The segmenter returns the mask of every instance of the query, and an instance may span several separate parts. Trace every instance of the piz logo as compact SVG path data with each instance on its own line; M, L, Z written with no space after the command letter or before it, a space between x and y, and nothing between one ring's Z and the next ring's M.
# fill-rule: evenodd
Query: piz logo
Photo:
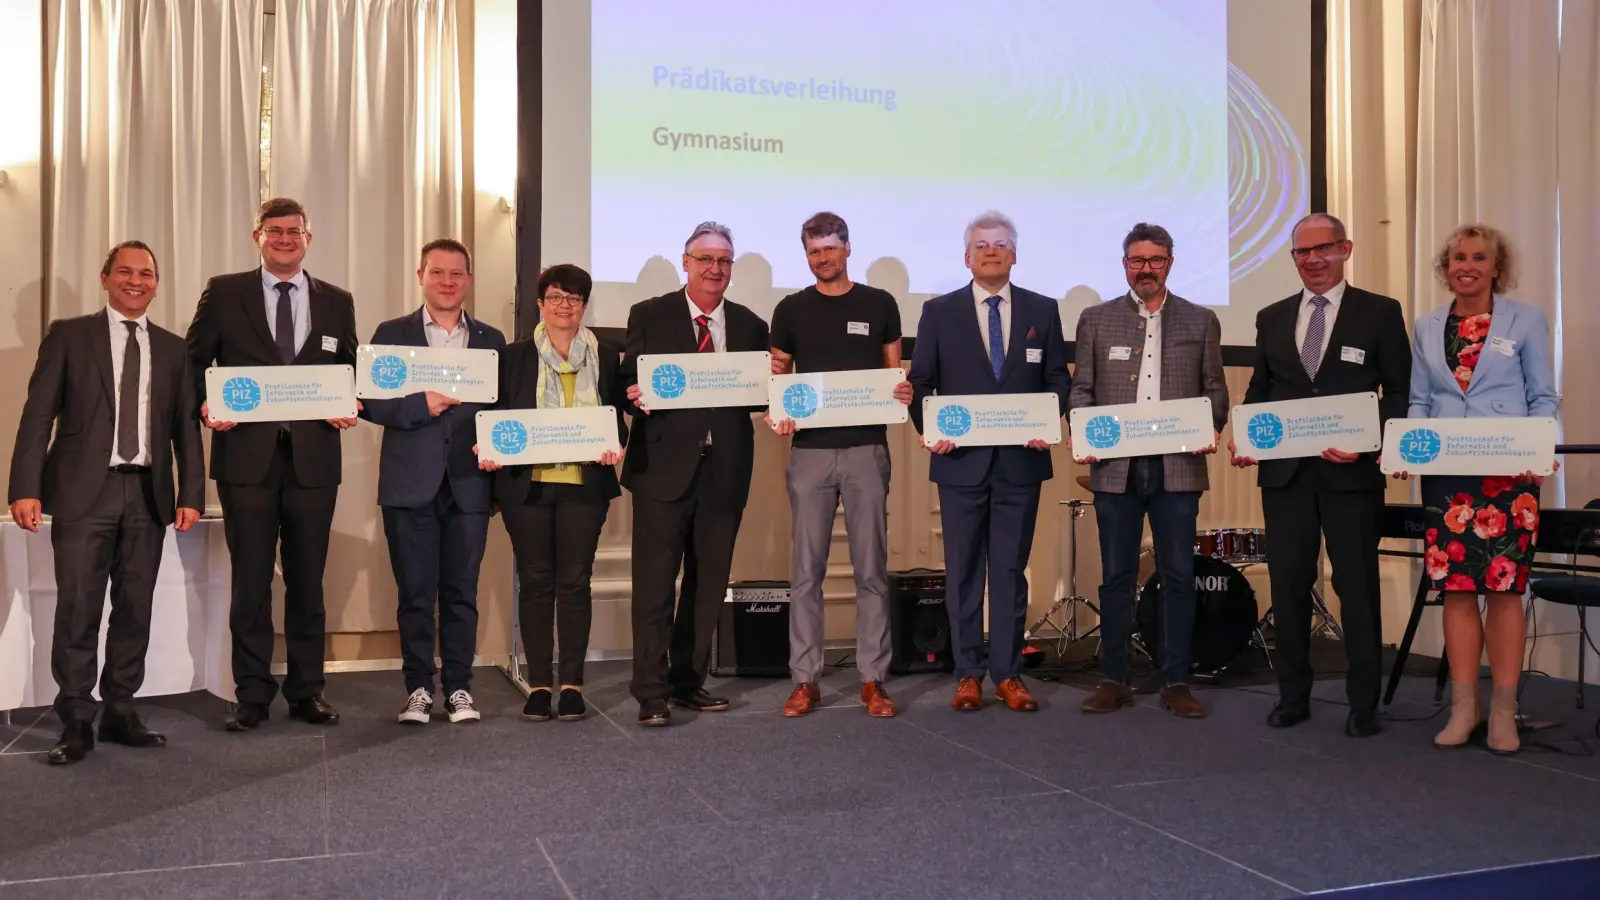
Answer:
M255 410L260 405L262 398L259 382L249 377L238 376L227 379L222 388L222 397L224 405L228 410L236 412L247 412Z
M687 378L683 368L671 363L657 366L651 376L651 384L653 392L660 398L669 400L677 398L684 394L687 389Z
M1409 464L1424 464L1432 462L1438 458L1442 449L1442 439L1436 431L1424 428L1408 430L1399 440L1398 451L1403 461Z
M782 398L783 409L791 418L800 419L809 417L816 413L819 405L818 393L813 386L803 383L795 383L785 389Z
M970 411L962 405L956 404L951 404L940 409L937 418L937 427L940 433L948 437L961 437L968 433L972 426L972 417Z
M1284 438L1284 424L1281 418L1271 413L1262 412L1252 416L1247 425L1247 437L1253 447L1269 450L1277 447Z
M528 435L525 426L520 422L508 419L496 423L491 430L491 442L496 452L502 455L514 455L523 451L527 447Z
M1085 425L1085 437L1090 446L1096 449L1109 449L1115 447L1121 440L1120 425L1114 416L1100 415L1091 418Z
M375 358L372 364L370 373L372 381L378 388L386 390L394 390L402 387L407 382L408 370L406 363L399 357L394 355L385 355Z

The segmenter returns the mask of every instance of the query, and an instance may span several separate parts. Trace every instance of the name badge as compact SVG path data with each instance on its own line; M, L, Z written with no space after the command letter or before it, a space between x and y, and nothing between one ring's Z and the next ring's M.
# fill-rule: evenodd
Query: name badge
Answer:
M869 335L869 325L865 322L856 322L852 321L847 323L847 333L851 335L858 335L865 336Z
M1043 348L1029 348L1025 350L1026 363L1042 363Z
M1364 364L1366 353L1363 349L1346 346L1341 348L1341 361L1359 364Z
M1515 355L1516 342L1505 338L1495 337L1490 340L1490 349L1494 352L1506 357L1511 357Z
M1131 359L1132 351L1132 347L1114 347L1110 347L1109 359L1113 361L1125 361Z
M338 344L336 337L324 335L321 339L321 345L323 350L329 352L337 352Z

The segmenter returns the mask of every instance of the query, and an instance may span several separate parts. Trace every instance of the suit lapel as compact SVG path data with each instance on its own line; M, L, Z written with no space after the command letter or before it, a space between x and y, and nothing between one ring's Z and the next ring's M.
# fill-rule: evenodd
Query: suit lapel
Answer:
M320 336L328 332L327 312L320 300L318 282L307 274L307 304L310 321L310 325L305 343L299 348L294 361L297 365L309 353L313 353L320 349L321 340Z
M1019 296L1019 290L1012 284L1011 311L1011 324L1008 349L1005 355L1000 382L1004 382L1016 366L1019 358L1025 354L1025 335L1028 324L1028 316Z
M1424 355L1439 376L1459 393L1463 393L1446 359L1444 336L1443 332L1447 325L1449 308L1448 304L1419 322L1418 329L1423 331L1421 338Z
M281 362L276 343L273 337L266 315L265 290L262 286L262 269L258 267L254 272L255 277L251 282L251 289L244 295L245 313L247 318L268 352L266 356L276 364Z
M114 411L116 402L115 387L113 377L114 367L111 352L109 329L111 311L108 309L103 311L98 324L91 328L90 336L92 351L92 356L101 375L101 380L108 400Z
M425 327L425 318L427 314L425 308L419 307L416 313L405 320L402 333L409 346L427 347L427 341Z
M699 314L697 307L695 312L686 314L693 303L688 299L686 289L675 295L680 299L671 305L671 318L674 323L671 330L685 349L676 352L696 352L698 348L698 336L694 316ZM728 333L725 320L725 340Z

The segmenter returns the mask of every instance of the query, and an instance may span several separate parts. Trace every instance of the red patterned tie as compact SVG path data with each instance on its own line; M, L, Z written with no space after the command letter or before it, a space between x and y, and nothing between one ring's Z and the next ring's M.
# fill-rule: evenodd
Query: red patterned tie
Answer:
M710 317L703 314L695 317L695 322L697 326L697 335L698 339L697 352L704 353L710 353L715 352L713 337L709 327Z

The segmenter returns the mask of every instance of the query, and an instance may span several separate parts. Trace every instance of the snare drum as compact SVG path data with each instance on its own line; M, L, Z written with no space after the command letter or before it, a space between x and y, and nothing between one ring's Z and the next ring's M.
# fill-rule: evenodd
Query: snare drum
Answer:
M1264 529L1244 528L1230 528L1197 532L1195 543L1195 555L1228 561L1258 563L1266 561L1266 533Z

